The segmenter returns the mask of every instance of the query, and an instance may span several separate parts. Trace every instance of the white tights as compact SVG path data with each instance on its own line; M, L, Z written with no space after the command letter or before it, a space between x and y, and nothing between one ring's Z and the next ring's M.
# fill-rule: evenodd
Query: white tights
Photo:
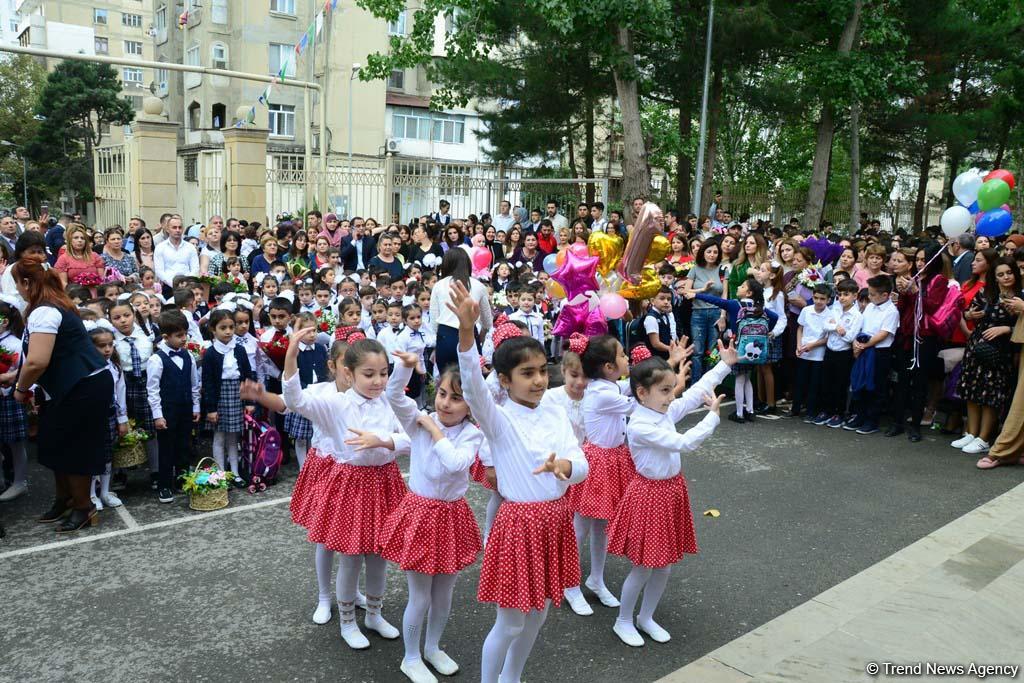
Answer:
M301 470L307 452L309 448L309 440L305 439L295 439L295 452L299 468Z
M664 592L671 572L671 565L654 569L635 565L623 584L620 609L617 621L633 626L633 612L641 592L643 590L643 599L637 621L641 626L653 622L653 615Z
M323 544L317 544L315 552L315 565L318 588L318 602L325 602L329 603L331 599L331 575L334 553Z
M239 438L240 433L215 431L213 438L213 457L218 466L221 470L225 470L225 455L230 466L230 470L235 476L239 474L238 466L239 462L238 450Z
M336 583L336 598L338 602L342 629L356 628L354 612L360 570L365 562L366 571L367 617L380 616L382 601L386 583L386 561L378 554L350 555L339 553L339 566Z
M501 504L504 499L496 489L491 491L491 496L488 502L486 512L485 525L483 535L485 544Z
M751 376L748 374L736 374L735 379L734 393L736 413L739 417L743 417L745 411L753 414L753 385Z
M578 548L582 549L584 541L590 537L590 556L591 560L590 577L596 585L604 587L604 570L607 557L607 520L586 517L576 513L573 519L574 530Z
M550 605L549 599L542 610L532 610L526 613L514 608L497 608L497 618L483 645L481 683L518 683L540 630L546 619Z
M403 615L402 631L405 650L404 661L413 662L421 660L420 640L424 618L427 619L425 649L428 655L441 651L440 642L450 613L453 592L457 574L443 574L431 575L410 571L406 571L409 593L408 602Z
M12 456L13 470L13 480L12 484L27 484L27 458L26 443L24 440L9 444Z

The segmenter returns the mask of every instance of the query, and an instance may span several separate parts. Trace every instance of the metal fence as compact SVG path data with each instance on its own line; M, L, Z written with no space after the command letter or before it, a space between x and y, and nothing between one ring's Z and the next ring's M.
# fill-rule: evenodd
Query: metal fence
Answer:
M95 177L95 224L104 227L115 225L127 226L128 218L132 212L130 187L128 182L131 159L128 145L123 144L100 147L94 150Z

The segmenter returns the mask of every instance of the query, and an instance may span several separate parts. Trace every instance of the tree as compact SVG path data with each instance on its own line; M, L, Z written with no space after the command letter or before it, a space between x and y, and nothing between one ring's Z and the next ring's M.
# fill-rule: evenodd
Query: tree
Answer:
M17 55L0 62L0 139L21 146L34 137L40 123L33 118L37 96L46 78L45 70L34 58L24 55ZM16 203L21 203L22 191L22 160L18 151L14 148L5 146L0 148L0 175L13 179L13 197ZM30 194L30 204L34 200Z
M74 190L82 201L93 201L94 188L92 149L101 142L102 131L109 125L128 125L135 116L130 103L120 96L121 86L117 72L108 65L72 60L62 62L48 75L35 109L36 114L46 117L25 150L38 170L36 174L40 184L54 193L67 189Z

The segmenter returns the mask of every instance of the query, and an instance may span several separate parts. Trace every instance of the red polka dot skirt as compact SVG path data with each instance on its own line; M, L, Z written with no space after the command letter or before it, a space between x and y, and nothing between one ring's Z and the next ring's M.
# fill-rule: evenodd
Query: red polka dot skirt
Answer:
M292 521L296 524L308 528L319 505L316 490L319 479L328 470L335 461L315 448L310 448L306 455L304 462L294 486L290 506Z
M608 549L611 553L628 557L634 565L655 568L667 566L678 562L684 554L694 554L698 552L691 509L685 479L680 475L664 480L651 480L637 474L626 489L617 514L608 529Z
M409 491L394 511L387 517L379 536L379 554L386 559L399 565L402 570L430 574L453 574L474 563L483 547L480 532L471 509L463 497L452 502L422 497Z
M305 519L309 542L323 543L328 549L345 554L375 554L378 550L377 538L386 518L399 504L408 491L395 462L380 466L357 466L341 463L326 457L330 465L322 470L310 495L316 503Z
M470 474L471 480L481 484L485 489L494 490L494 486L486 479L486 467L477 455L473 463L470 468Z
M589 471L585 480L570 487L567 496L573 511L587 517L606 520L614 519L625 490L635 475L635 467L628 447L624 444L612 449L603 448L588 442L582 447L589 465Z
M572 512L566 500L562 498L554 501L531 503L502 502L497 514L486 545L478 590L478 601L495 603L501 607L527 611L544 609L546 599L560 605L564 589L579 585L580 575L577 547L572 525Z

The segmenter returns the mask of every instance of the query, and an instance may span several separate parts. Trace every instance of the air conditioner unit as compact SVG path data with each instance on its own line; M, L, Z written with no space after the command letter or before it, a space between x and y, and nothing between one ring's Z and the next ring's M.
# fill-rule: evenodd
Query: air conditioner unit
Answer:
M400 152L400 142L396 139L388 139L386 142L386 149L387 153L392 154L396 154Z

